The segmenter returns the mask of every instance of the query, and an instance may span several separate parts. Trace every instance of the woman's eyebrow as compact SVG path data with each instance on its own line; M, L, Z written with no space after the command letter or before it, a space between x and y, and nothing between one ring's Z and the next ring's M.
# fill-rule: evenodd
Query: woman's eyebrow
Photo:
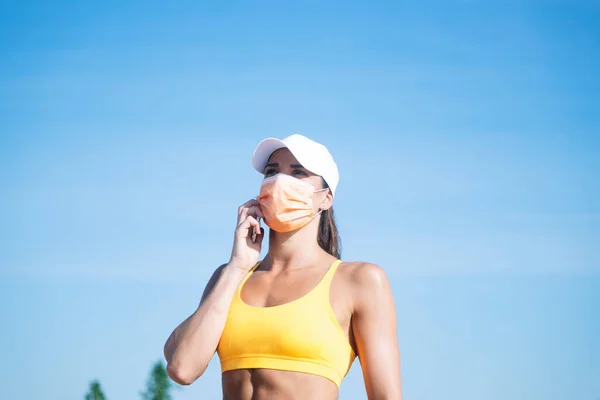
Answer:
M264 169L266 170L267 168L272 167L278 167L279 165L279 163L270 163L266 165Z
M302 165L298 164L291 164L290 167L294 168L298 168L305 169Z

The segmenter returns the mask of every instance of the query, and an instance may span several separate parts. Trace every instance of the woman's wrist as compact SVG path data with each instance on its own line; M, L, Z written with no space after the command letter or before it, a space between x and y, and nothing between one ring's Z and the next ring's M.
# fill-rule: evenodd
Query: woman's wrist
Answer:
M249 269L234 262L230 261L224 268L221 276L225 279L231 280L235 282L241 283L241 282L249 271Z

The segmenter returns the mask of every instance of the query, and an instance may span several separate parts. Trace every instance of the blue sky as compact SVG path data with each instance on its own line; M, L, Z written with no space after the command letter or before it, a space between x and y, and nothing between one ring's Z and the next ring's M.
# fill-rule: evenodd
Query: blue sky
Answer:
M263 137L302 133L327 145L339 164L341 177L335 205L344 247L343 259L374 261L386 269L397 301L405 399L598 399L600 395L600 126L600 4L592 1L462 1L330 3L230 2L220 4L137 2L2 2L0 22L0 315L2 321L0 398L63 400L82 398L90 380L99 378L110 400L137 398L152 363L162 357L162 344L172 329L194 309L212 269L228 259L237 206L257 194L261 177L251 169L250 154ZM192 386L175 392L175 400L221 398L218 360L214 359L206 375ZM340 399L365 399L358 362L342 385Z

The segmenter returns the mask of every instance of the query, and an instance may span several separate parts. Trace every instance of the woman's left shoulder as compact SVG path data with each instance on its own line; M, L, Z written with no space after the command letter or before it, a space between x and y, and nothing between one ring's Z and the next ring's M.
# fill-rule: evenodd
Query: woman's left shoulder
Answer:
M345 282L357 289L369 291L382 289L389 286L388 278L384 269L380 266L376 264L362 261L355 261L353 262L344 262L339 266L340 275L343 275Z

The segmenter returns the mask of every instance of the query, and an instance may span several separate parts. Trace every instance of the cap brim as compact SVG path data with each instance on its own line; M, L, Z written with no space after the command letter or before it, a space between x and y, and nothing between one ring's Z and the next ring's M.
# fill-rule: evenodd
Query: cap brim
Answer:
M261 141L257 146L254 151L252 158L252 162L253 166L258 172L263 173L266 166L269 158L274 151L283 148L287 147L285 143L281 140L276 138L268 138Z

